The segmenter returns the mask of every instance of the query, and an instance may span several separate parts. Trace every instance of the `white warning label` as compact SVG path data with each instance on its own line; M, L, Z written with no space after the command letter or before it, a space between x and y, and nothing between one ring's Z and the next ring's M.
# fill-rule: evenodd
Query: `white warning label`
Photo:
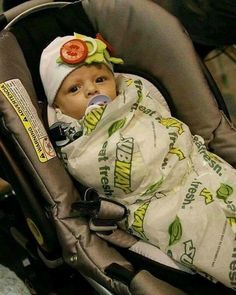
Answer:
M19 79L13 79L0 84L0 90L11 104L15 110L19 117L30 138L38 157L41 162L45 162L52 158L56 156L55 151L49 139L45 129L42 123L38 117L35 107L34 107L26 90L23 85Z

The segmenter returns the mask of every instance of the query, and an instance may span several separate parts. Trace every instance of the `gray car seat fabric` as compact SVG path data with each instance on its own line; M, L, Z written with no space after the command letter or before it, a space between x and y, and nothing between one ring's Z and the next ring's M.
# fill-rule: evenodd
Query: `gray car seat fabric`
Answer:
M8 155L4 148L7 147L12 155L12 161L16 160L13 166L14 171L19 179L19 186L16 187L16 194L22 198L23 203L29 203L30 208L24 206L26 219L40 247L46 252L50 250L54 251L58 242L55 238L52 246L53 229L56 229L60 244L62 244L63 258L68 264L77 269L85 275L95 280L116 294L138 294L139 290L137 284L149 282L148 287L150 291L146 290L144 294L153 294L153 289L163 295L167 292L174 294L183 294L185 293L157 279L147 272L140 272L138 278L132 282L132 293L127 286L118 280L110 279L104 272L107 266L116 263L133 272L133 266L115 250L102 240L94 233L90 232L87 221L82 218L70 218L71 203L80 198L72 182L58 158L54 157L52 148L50 160L41 162L40 159L40 149L38 154L28 134L27 125L22 125L21 119L28 119L24 121L35 125L43 133L40 111L36 102L36 96L29 71L27 67L21 50L14 36L8 32L2 32L0 45L1 57L0 61L2 70L0 75L1 85L0 106L5 128L4 133L1 133L1 140L4 141L6 137L10 137L12 146L1 146L1 155ZM20 102L18 95L15 100L4 87L4 81L18 82L22 83L20 89L20 96L24 99L24 106ZM35 116L32 118L29 112L21 118L21 111L25 105L25 110L33 112ZM50 229L46 212L54 218ZM41 204L46 211L44 213L40 208ZM24 196L21 195L20 186L24 192ZM11 48L10 53L5 48ZM14 158L20 155L18 161ZM8 99L3 94L3 92L7 95ZM38 139L34 137L35 143ZM41 153L42 159L45 155ZM37 211L39 215L34 216ZM23 92L26 88L27 93ZM35 195L38 197L34 200Z
M60 161L56 156L47 161L41 162L38 157L37 150L33 144L26 128L21 122L21 117L14 109L14 105L18 110L24 106L19 106L19 101L11 100L11 96L8 96L9 100L0 92L0 105L2 118L4 118L5 134L1 134L1 141L8 141L5 137L11 137L10 141L12 146L3 146L1 142L1 155L7 157L8 155L4 148L8 148L13 161L15 161L12 165L19 182L15 188L16 194L24 198L22 203L29 203L29 207L24 207L26 219L32 225L31 229L39 245L43 250L47 251L51 250L55 251L58 240L52 239L54 230L56 229L60 243L62 243L64 260L79 270L83 270L83 274L91 277L98 278L98 282L105 286L107 285L118 294L130 294L126 286L112 280L105 276L103 272L106 266L114 262L132 269L132 266L117 252L94 234L90 233L88 225L86 220L82 218L73 219L69 218L70 215L71 203L80 198L79 195ZM21 89L27 89L28 96L24 96L25 105L30 112L38 112L34 119L30 118L30 113L25 114L25 117L32 126L33 122L37 128L43 130L31 77L24 60L24 58L15 38L11 33L6 32L2 32L0 45L1 57L0 61L2 69L6 69L0 73L0 78L1 82L18 79L23 84ZM50 219L45 215L47 211L53 218L53 225L49 223ZM10 52L6 52L5 48L11 48ZM20 188L24 191L24 197L21 193ZM40 206L47 210L42 212ZM15 157L20 156L17 161ZM38 211L39 215L34 216ZM39 138L35 137L35 142ZM32 203L35 205L32 209Z
M43 250L62 251L63 260L83 274L91 278L115 294L183 294L183 292L156 278L148 271L140 269L136 270L128 258L122 255L112 244L128 248L135 243L136 239L119 230L114 232L115 238L107 234L103 236L90 231L87 218L71 216L71 206L80 196L73 182L58 159L45 131L42 122L41 111L36 101L43 99L35 93L34 84L25 57L14 34L7 30L0 33L0 88L1 132L1 153L6 162L10 157L13 162L12 167L18 178L16 190L22 196L24 204L30 204L25 211L26 218L34 236ZM116 49L117 56L122 56L128 66L136 67L157 78L166 88L173 100L178 117L191 126L193 132L202 134L211 149L228 160L232 164L236 165L236 136L235 130L219 109L204 77L188 36L177 20L152 2L140 0L117 1L113 0L84 0L82 4L94 28L94 32L101 31L104 36ZM108 271L114 264L121 267L121 273L127 272L126 278L115 277L112 271ZM38 136L44 138L49 154L44 154L45 150L40 150ZM25 118L36 128L35 133L30 132L29 126ZM19 87L12 97L11 92L15 85ZM23 116L21 110L23 106L28 116ZM23 97L24 105L20 105L19 97ZM57 238L52 238L54 229L57 233ZM110 240L108 244L104 239ZM12 176L12 182L16 181Z

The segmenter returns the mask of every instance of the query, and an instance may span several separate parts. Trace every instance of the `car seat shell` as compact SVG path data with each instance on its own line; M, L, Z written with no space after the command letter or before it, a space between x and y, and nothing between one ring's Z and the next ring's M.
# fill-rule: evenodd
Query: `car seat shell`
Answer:
M235 164L235 130L219 109L204 77L188 36L178 21L152 2L144 2L140 0L130 0L125 2L112 0L84 0L82 4L93 26L95 31L103 32L104 37L116 48L116 54L124 58L128 66L136 67L156 78L165 86L173 99L177 115L192 127L192 132L199 131L213 150L229 159L231 163ZM70 216L71 204L81 197L58 157L51 157L48 161L40 162L30 138L19 117L9 101L0 91L1 127L1 157L5 159L4 164L8 162L4 148L10 151L17 167L24 176L22 181L17 182L17 187L21 187L25 195L25 200L22 205L27 218L32 218L44 237L43 228L51 223L52 231L56 229L58 240L56 238L50 248L46 240L41 246L46 251L55 251L58 241L62 248L63 258L68 264L116 294L172 294L183 293L166 284L158 289L160 281L145 270L135 273L134 266L114 248L89 230L88 221L84 218L74 218ZM27 91L32 102L31 108L35 109L39 116L35 119L41 127L42 117L37 101L43 99L35 93L34 85L36 81L32 79L26 59L13 30L8 29L0 33L0 84L13 79L19 79ZM107 268L114 262L135 275L128 284L110 276L106 272ZM43 209L38 212L44 216L45 220L41 222L39 217L34 217L35 208L31 208L32 202ZM207 114L203 112L201 106L210 110ZM15 181L12 176L11 183ZM198 120L201 113L202 119Z

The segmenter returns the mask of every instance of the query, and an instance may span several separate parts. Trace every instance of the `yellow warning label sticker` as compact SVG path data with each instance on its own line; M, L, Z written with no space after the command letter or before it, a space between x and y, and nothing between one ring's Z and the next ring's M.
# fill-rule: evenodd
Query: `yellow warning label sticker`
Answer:
M23 85L19 79L13 79L0 84L0 90L4 95L13 107L18 115L20 119L30 138L37 155L40 162L45 162L52 158L56 156L55 151L49 139L45 129L41 121L38 117L37 111L33 105L27 92Z

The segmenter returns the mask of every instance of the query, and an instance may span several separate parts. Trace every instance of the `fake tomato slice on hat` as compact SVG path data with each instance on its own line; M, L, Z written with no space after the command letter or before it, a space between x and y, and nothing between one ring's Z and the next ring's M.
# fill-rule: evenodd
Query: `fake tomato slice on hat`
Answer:
M76 64L81 62L85 60L88 54L88 49L86 43L82 40L76 39L72 39L64 44L61 48L60 51L61 59L65 62L69 64Z

